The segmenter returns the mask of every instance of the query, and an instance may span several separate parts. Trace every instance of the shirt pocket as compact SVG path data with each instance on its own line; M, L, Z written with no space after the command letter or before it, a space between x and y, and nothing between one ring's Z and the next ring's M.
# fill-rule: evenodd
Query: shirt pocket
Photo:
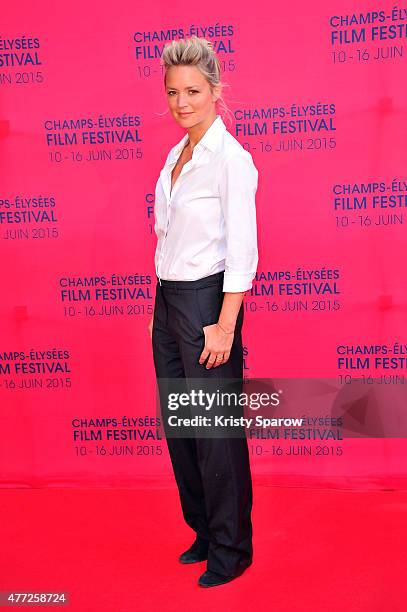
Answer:
M179 199L180 205L186 208L190 208L197 207L202 208L206 206L215 206L219 204L220 199L220 195L213 189L206 188L202 189L187 190L183 193Z

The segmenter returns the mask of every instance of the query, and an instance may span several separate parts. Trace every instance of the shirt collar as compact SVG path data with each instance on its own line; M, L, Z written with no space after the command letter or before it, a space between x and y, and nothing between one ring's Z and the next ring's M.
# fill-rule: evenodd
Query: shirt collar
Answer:
M206 147L211 151L215 151L222 135L226 128L221 116L217 114L216 118L198 142L194 148L194 150L198 147ZM177 159L181 153L188 139L188 133L186 133L182 139L173 148L170 156L169 163L171 163Z

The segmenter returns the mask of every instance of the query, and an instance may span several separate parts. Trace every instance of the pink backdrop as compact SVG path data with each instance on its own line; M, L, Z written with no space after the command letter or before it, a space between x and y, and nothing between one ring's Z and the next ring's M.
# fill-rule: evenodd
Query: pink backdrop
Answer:
M407 9L373 2L345 2L236 3L133 2L121 0L111 5L73 0L68 6L23 1L3 14L0 44L0 134L2 175L0 199L2 281L0 359L1 426L0 465L1 486L133 485L146 479L158 485L173 478L164 440L154 438L155 384L151 347L147 329L155 292L153 215L155 183L168 151L183 135L167 112L160 55L167 40L195 34L214 41L222 64L226 100L235 117L228 129L252 154L259 173L257 204L260 261L252 292L245 297L245 371L247 377L321 377L398 375L401 385L405 375L406 324L405 240L406 234L406 59ZM406 487L407 455L400 410L400 435L384 439L349 439L329 444L329 454L305 456L272 455L269 441L250 442L253 474L266 482L354 487ZM395 361L356 360L356 347L382 346L379 354L394 357ZM385 402L377 409L385 425L388 406ZM131 429L137 439L125 439ZM337 361L353 354L354 361Z

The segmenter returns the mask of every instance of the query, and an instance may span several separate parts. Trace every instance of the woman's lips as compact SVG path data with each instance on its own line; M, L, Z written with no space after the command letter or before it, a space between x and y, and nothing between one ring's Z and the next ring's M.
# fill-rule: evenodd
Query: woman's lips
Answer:
M177 113L182 117L187 116L193 113L191 112L189 113Z

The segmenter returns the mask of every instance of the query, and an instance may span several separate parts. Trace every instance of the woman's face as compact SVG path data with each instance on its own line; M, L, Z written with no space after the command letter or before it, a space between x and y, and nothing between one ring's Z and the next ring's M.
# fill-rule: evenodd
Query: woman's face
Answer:
M211 91L211 86L201 72L194 66L182 66L173 66L168 69L166 75L166 91L169 108L174 118L179 125L187 129L192 127L210 117L215 112L215 102L219 96L219 86L215 86Z

